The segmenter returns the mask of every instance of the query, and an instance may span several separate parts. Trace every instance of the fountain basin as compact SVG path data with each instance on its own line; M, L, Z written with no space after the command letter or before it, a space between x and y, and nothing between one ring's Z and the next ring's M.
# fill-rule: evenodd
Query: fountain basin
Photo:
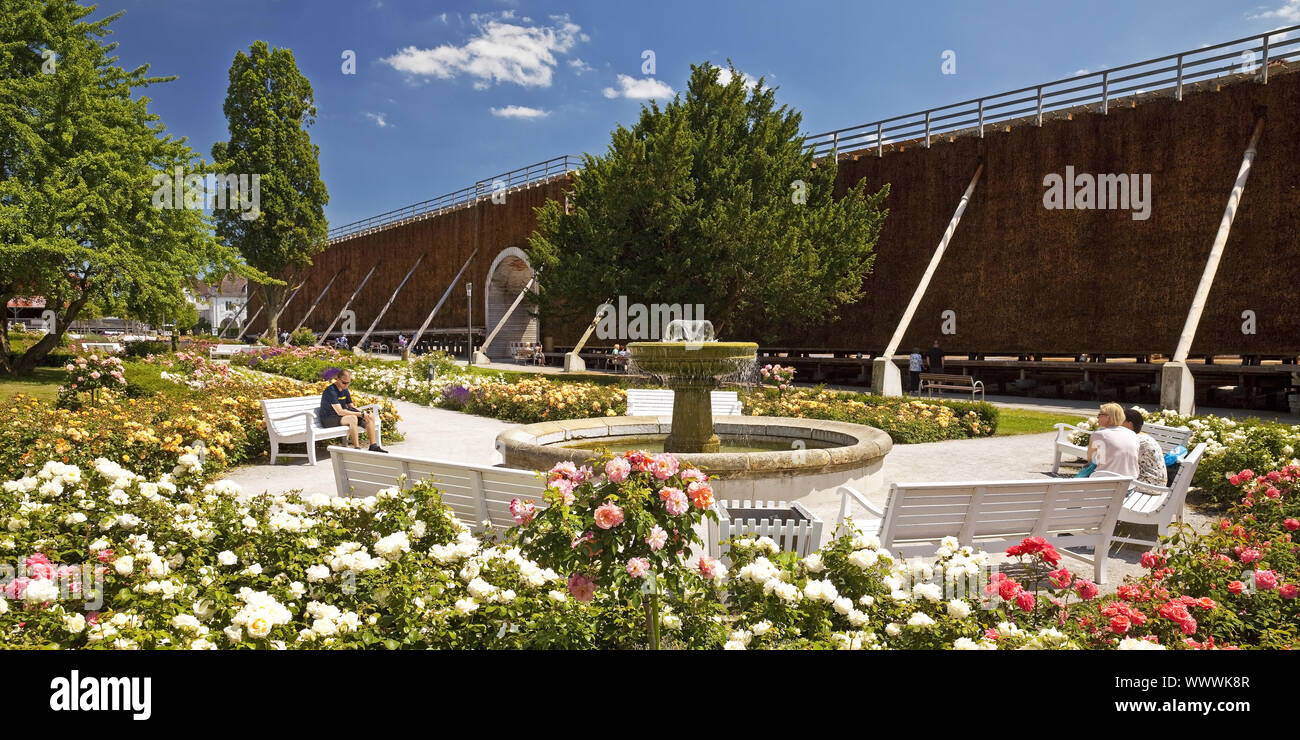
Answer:
M893 442L885 432L868 426L825 420L777 417L713 416L711 424L723 442L755 447L772 447L784 444L784 449L741 452L674 453L678 459L705 469L712 478L716 498L726 500L796 500L848 484L864 494L873 492L882 484L881 469ZM497 447L507 467L544 471L565 460L579 464L596 454L590 446L605 442L612 453L643 448L646 441L666 438L672 430L671 416L627 416L554 421L517 427L498 434Z

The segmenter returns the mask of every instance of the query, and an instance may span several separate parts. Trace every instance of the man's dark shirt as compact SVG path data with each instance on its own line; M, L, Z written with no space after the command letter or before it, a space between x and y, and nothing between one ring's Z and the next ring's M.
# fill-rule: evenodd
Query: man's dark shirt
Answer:
M930 366L929 371L933 373L943 373L943 364L944 354L941 348L933 347L928 352Z
M353 405L352 398L349 390L345 389L340 391L336 384L332 383L327 386L322 395L321 405L319 414L322 421L338 416L333 409L334 404L339 404L342 408L346 409Z

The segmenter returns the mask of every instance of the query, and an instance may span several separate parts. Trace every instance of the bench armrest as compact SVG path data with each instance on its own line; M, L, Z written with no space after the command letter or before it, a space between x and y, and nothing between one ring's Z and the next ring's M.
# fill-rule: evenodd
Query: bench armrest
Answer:
M1093 430L1085 430L1075 425L1063 423L1057 423L1053 425L1057 432L1056 442L1068 442L1069 438L1072 434L1082 432L1090 435Z
M1132 486L1132 490L1141 493L1156 495L1167 494L1171 492L1171 487L1147 483L1134 479Z
M886 514L883 510L871 502L860 492L848 485L840 485L837 490L841 496L841 505L837 524L841 524L849 516L852 502L856 502L877 518L883 519Z

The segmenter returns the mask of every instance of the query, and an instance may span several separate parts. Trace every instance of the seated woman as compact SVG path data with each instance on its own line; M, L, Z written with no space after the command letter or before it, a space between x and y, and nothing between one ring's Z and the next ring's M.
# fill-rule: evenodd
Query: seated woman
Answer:
M1138 462L1140 471L1137 478L1140 482L1162 486L1167 486L1167 470L1164 460L1164 452L1157 440L1150 435L1142 432L1144 417L1140 411L1131 408L1124 411L1125 416L1124 427L1133 431L1138 436L1139 448Z
M1139 443L1136 433L1122 425L1126 418L1122 407L1115 402L1102 405L1097 416L1099 428L1092 433L1087 452L1088 463L1097 463L1097 470L1137 479L1140 473L1139 461Z

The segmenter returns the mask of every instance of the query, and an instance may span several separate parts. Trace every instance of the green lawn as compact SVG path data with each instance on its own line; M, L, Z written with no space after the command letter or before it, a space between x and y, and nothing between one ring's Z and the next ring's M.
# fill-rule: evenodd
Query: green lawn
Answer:
M1016 408L998 407L999 421L996 436L1005 436L1049 432L1054 431L1054 423L1068 423L1073 424L1087 417L1086 413L1065 414Z
M62 380L63 372L61 368L43 367L37 367L31 375L19 377L0 376L0 400L5 400L19 393L40 399L51 400L55 399L57 395L57 388Z

